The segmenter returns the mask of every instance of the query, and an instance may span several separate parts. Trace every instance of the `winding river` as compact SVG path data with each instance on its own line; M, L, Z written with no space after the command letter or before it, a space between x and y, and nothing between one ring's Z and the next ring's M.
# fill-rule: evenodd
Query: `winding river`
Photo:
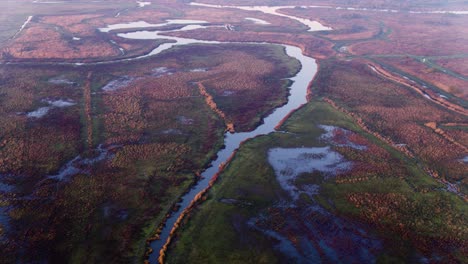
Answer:
M188 193L184 195L180 204L180 208L169 217L160 235L160 239L152 242L151 245L153 252L150 256L150 263L157 263L160 250L164 245L168 238L172 228L182 213L190 204L198 194L208 187L212 177L218 173L220 166L226 163L234 152L245 140L259 136L268 134L275 131L275 127L290 113L307 102L307 93L309 84L313 78L317 70L317 66L313 58L305 56L299 48L293 46L283 45L286 49L288 56L298 59L302 65L301 70L291 79L293 83L290 88L290 93L287 104L274 110L274 112L264 119L264 123L251 132L244 132L234 133L226 132L224 140L225 148L221 149L217 154L217 158L211 163L209 168L202 173L202 179Z
M178 205L178 209L166 220L165 225L160 234L160 238L152 242L151 245L153 252L150 256L150 263L158 263L160 251L169 240L172 228L179 218L190 205L197 195L207 189L210 185L211 179L220 171L220 167L228 163L230 158L244 141L262 135L266 135L275 131L275 127L292 112L307 102L307 98L308 88L317 71L317 65L314 59L303 54L302 50L297 47L288 45L263 42L229 42L209 41L163 35L166 33L202 29L216 27L221 27L209 25L206 21L188 20L167 20L167 22L159 24L150 24L143 21L139 21L131 23L110 25L105 28L99 28L101 32L105 33L120 29L133 29L140 30L127 33L116 34L120 37L130 39L144 39L172 41L171 42L162 44L147 54L138 57L106 61L86 63L56 63L54 64L77 65L92 65L116 63L126 61L132 61L156 55L168 50L176 46L196 44L216 45L231 44L258 45L278 45L284 47L287 55L300 61L301 65L301 70L291 79L290 93L286 104L276 109L268 116L264 118L263 123L254 130L249 132L242 132L236 133L226 132L224 136L224 148L217 153L216 158L202 174L201 180L182 197ZM272 8L264 12L279 16L288 17L298 21L308 27L308 31L327 30L331 30L317 22L284 15L276 12L277 8ZM176 24L182 27L175 30L160 30L146 31L141 29L147 28L162 27ZM261 11L255 8L253 9L244 9L251 11Z
M290 88L290 93L287 104L274 110L271 114L264 119L262 124L252 131L235 133L227 132L224 136L224 148L217 153L217 158L211 162L210 166L202 174L202 179L182 197L177 210L167 219L165 225L160 234L160 238L152 242L151 245L153 252L150 256L150 263L158 263L158 260L160 251L167 242L173 227L179 218L199 193L203 192L209 185L211 180L219 171L221 166L227 163L232 155L244 141L261 135L265 135L275 131L276 126L293 111L307 102L307 95L308 87L318 69L314 59L303 54L300 48L288 45L279 45L284 47L287 55L300 61L301 65L301 69L295 76L291 78L292 84ZM208 41L162 35L167 31L142 31L117 34L121 38L135 39L172 40L173 42L163 44L149 53L141 57L153 56L171 48L175 46L194 44L239 44L239 42L230 42ZM204 25L204 21L179 20L175 22L173 20L166 23L169 24L188 24L181 28L170 32L192 30L213 27ZM152 25L140 21L133 24L111 25L100 30L104 32L108 32L119 28L152 27ZM242 44L252 44L259 45L271 43L260 43L242 42ZM321 30L324 28L319 27L314 30ZM166 24L157 24L157 26L163 26Z
M279 45L284 47L287 55L300 61L301 65L301 70L291 79L290 93L287 104L274 110L271 114L264 119L262 124L252 131L235 133L227 132L224 136L224 148L219 151L216 158L202 174L201 180L181 198L178 208L166 221L165 225L160 234L160 239L154 241L150 244L153 252L150 256L150 263L158 263L159 253L168 240L172 229L179 218L199 193L203 192L209 185L211 180L219 171L221 166L227 163L232 155L244 141L261 135L265 135L275 131L275 127L292 112L307 102L307 95L308 87L318 69L314 59L303 54L301 49L297 47L288 45ZM133 39L162 39L171 40L175 42L163 44L148 54L141 57L156 55L175 46L194 44L239 44L239 42L228 42L208 41L162 35L165 31L159 31L138 31L118 34L119 37ZM179 21L180 24L189 24L176 31L183 31L211 27L197 24L192 21ZM241 44L252 44L259 45L271 43L258 43L244 42ZM171 20L167 23L173 23Z

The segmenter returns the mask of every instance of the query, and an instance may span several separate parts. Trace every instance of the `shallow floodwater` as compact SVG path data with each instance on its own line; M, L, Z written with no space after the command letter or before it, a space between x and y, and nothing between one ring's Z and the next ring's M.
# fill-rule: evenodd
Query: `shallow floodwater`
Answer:
M159 67L152 69L152 74L150 74L154 77L161 77L167 75L172 75L174 72L174 70L172 70L166 67Z
M27 117L34 118L40 118L46 115L47 115L48 112L54 108L62 108L69 107L75 105L75 103L73 102L60 99L61 100L44 100L45 103L49 104L49 106L41 107L36 110L26 113Z
M274 170L277 181L284 190L288 192L292 199L279 199L267 210L263 210L248 221L249 227L260 232L273 239L275 248L282 253L293 263L375 263L376 259L382 249L382 242L374 235L367 232L365 226L351 220L341 218L323 208L316 200L321 186L317 184L301 184L296 181L297 177L304 173L310 173L316 171L321 172L325 178L334 176L351 168L352 162L348 161L340 154L329 146L324 147L294 148L273 148L268 151L268 161ZM354 144L348 138L353 132L336 126L319 125L325 131L319 138L331 145L348 146L362 150L366 147ZM307 204L301 198L304 194L309 198ZM285 221L279 226L278 221Z
M264 20L256 18L247 17L247 18L244 19L247 20L254 22L256 24L263 25L267 25L272 24Z
M0 227L3 228L4 233L10 229L10 218L8 214L9 207L7 206L0 206ZM13 191L14 190L14 186L0 182L0 193L8 193ZM4 240L4 236L3 236L0 231L0 241ZM0 173L0 180L2 179L2 175Z
M71 160L66 164L59 170L58 174L54 175L50 175L48 178L52 179L56 179L60 181L66 180L70 177L79 173L88 174L88 172L82 169L83 167L92 165L99 162L109 158L113 155L109 151L109 149L104 148L103 145L99 145L95 151L98 155L92 158L84 158L80 156L80 155Z
M60 84L69 85L73 85L76 83L74 82L69 80L62 76L58 76L60 77L55 77L48 80L49 83L55 84L59 85Z
M373 234L366 231L366 227L362 224L341 218L327 211L316 203L313 197L311 199L312 205L305 205L302 203L282 204L281 202L274 206L273 214L267 211L260 212L258 216L251 218L248 222L249 227L262 232L265 236L273 238L275 248L284 254L289 259L289 263L376 263L376 256L380 255L384 244ZM284 221L284 224L278 226L277 221Z
M136 80L136 78L128 76L123 76L119 78L111 81L105 85L102 89L103 91L110 92L118 90L125 87L129 85L134 81Z
M302 192L295 186L295 179L303 173L309 173L317 171L330 175L335 175L338 173L349 169L351 165L351 162L345 160L344 157L327 146L328 147L298 148L274 148L269 150L268 155L268 160L275 172L276 178L283 189L289 193L293 200L297 200Z
M325 131L325 133L320 136L320 139L323 140L332 145L342 147L350 147L359 150L364 150L368 148L364 145L360 145L352 142L351 141L349 137L354 133L350 131L339 127L327 125L320 125L317 127L319 127Z
M148 5L151 5L151 2L139 1L137 1L137 3L140 8L144 7Z
M52 107L41 107L36 110L32 111L28 113L27 112L27 117L34 118L40 118L44 116L48 113L51 108Z

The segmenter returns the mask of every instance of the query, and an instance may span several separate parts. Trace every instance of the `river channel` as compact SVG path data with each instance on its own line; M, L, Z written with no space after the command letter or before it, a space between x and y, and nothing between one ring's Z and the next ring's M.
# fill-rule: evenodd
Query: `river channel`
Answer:
M268 116L264 118L263 123L254 130L249 132L240 132L236 133L226 132L224 136L224 148L217 153L216 159L212 161L210 165L202 174L201 180L181 198L178 208L167 220L158 240L152 241L151 246L153 252L150 256L150 263L158 263L159 253L168 240L172 229L174 225L198 194L204 191L209 185L211 180L219 171L223 164L227 163L232 155L240 146L244 141L258 136L265 135L275 131L275 127L292 112L307 102L307 94L309 85L317 71L317 65L314 59L303 54L302 50L298 47L287 45L267 43L247 43L242 44L253 44L261 46L266 44L279 45L284 47L287 55L300 61L301 65L301 69L294 77L290 78L292 82L290 89L287 103L281 107L277 108ZM166 31L159 31L137 31L118 34L119 37L133 39L152 39L157 40L162 39L171 40L175 42L163 44L145 56L153 56L171 48L175 46L194 44L223 45L224 44L241 44L237 42L229 42L207 41L169 36L163 35ZM179 21L175 24L189 24L176 31L182 31L198 29L210 27L205 25L199 21L188 21ZM145 25L144 27L152 27L144 24L140 21L138 25ZM108 28L116 29L115 25L110 25ZM126 28L133 27L130 25L121 25ZM168 24L174 24L173 21L168 21ZM104 32L108 29L100 29Z

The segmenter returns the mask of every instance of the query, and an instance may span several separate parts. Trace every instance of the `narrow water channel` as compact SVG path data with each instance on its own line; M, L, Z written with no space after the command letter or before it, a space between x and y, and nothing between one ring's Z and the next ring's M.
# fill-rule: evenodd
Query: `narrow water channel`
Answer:
M197 194L204 190L208 186L211 179L219 170L219 166L226 162L233 153L245 140L259 136L268 134L275 131L275 128L288 114L307 102L307 93L309 84L312 80L317 70L317 66L314 59L306 56L302 53L301 49L293 46L283 45L286 49L286 52L288 56L298 59L302 66L300 71L291 79L293 82L290 88L290 93L287 104L274 110L274 112L264 119L264 123L251 132L246 132L234 133L226 132L224 140L225 148L221 149L217 154L217 158L212 162L210 167L202 173L202 179L186 194L182 198L179 209L168 218L164 227L160 235L160 239L152 242L151 245L153 252L150 256L150 263L158 263L159 252L166 242L169 236L171 230L177 220L182 213L190 204Z
M318 69L314 59L303 54L300 48L288 45L280 45L284 47L287 55L300 61L301 65L301 69L295 76L291 78L292 84L290 87L290 93L287 104L274 110L274 112L265 118L263 123L254 130L250 132L231 133L227 132L224 137L224 145L226 146L217 153L217 157L202 174L202 179L187 193L182 197L177 211L173 212L167 220L158 240L152 242L151 245L153 252L150 256L150 263L158 263L159 253L161 249L165 244L176 221L197 195L209 186L210 181L213 176L217 174L221 165L226 163L235 150L246 140L258 136L268 134L275 131L275 128L288 114L307 102L307 95L308 87ZM163 44L145 56L152 56L158 54L175 46L194 44L208 44L212 45L221 44L240 44L235 42L228 42L208 41L160 35L163 31L137 31L134 32L118 34L119 37L134 39L166 39L173 40L173 43L167 43ZM196 25L192 24L177 30L180 31L201 27L201 25ZM242 43L245 44L254 44L258 45L271 43Z

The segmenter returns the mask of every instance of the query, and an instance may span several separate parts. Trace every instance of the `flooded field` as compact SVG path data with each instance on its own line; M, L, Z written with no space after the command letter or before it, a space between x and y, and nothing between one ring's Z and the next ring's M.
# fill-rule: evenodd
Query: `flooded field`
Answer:
M76 104L77 103L71 102L73 101L58 99L60 100L45 100L42 102L48 105L48 106L41 107L36 110L26 113L27 117L34 118L41 118L48 114L49 111L55 108L64 108L72 106Z
M268 161L274 169L276 177L282 188L288 192L294 200L298 199L300 194L303 193L308 194L307 191L311 186L305 186L305 190L301 190L296 186L295 181L297 177L304 173L311 173L316 171L322 173L327 177L329 177L344 172L350 168L351 164L350 162L345 160L343 156L338 153L333 151L330 147L323 147L321 148L296 148L292 149L276 148L269 150L268 155Z

